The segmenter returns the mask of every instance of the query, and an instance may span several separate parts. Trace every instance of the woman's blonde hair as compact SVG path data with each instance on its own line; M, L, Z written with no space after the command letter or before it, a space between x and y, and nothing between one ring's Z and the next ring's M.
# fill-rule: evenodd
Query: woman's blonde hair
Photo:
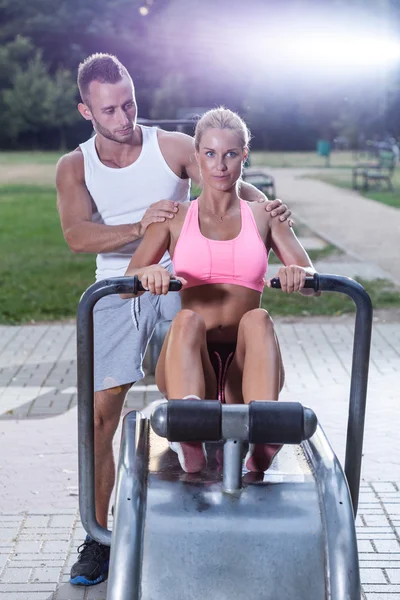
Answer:
M208 129L229 129L236 132L240 136L243 149L248 147L251 136L249 129L241 117L236 113L223 107L218 107L220 108L212 109L203 114L196 125L194 138L196 151L198 151L203 133Z

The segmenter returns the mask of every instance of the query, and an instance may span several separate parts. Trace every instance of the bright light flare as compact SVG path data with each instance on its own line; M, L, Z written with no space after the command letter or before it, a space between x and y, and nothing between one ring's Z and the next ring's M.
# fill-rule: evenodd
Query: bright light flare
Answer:
M334 23L329 24L320 22L306 23L299 22L295 25L289 24L278 33L274 32L266 38L256 34L249 42L248 50L250 55L257 58L274 70L282 70L287 74L292 73L325 75L332 74L344 76L382 72L390 69L400 63L400 41L391 31L378 27L374 29L370 27L363 29L362 27L354 28L344 27Z
M393 64L400 60L400 41L370 36L333 35L314 35L291 37L278 51L280 58L296 64L302 64L309 67L324 67L328 68L337 67L353 70L355 68L368 68Z

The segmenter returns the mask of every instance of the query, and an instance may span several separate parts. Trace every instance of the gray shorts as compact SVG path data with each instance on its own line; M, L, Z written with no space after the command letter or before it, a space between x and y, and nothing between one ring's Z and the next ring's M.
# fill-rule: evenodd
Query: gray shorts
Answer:
M94 389L98 391L137 381L144 377L142 363L149 342L157 324L164 321L171 321L181 308L180 297L179 293L171 292L164 296L156 296L148 292L137 298L123 300L117 295L106 296L98 301L94 309Z

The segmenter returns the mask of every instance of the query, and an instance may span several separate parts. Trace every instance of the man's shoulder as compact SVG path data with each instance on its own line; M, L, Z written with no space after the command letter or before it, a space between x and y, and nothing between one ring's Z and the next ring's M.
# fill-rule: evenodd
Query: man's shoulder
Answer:
M194 150L194 141L193 137L181 132L173 131L166 131L158 128L158 138L159 142L166 146L171 147L177 149L181 148L182 150L187 152L189 148Z
M75 175L78 180L84 179L84 161L82 152L79 147L74 150L70 152L63 155L58 161L56 168L57 177L66 177Z

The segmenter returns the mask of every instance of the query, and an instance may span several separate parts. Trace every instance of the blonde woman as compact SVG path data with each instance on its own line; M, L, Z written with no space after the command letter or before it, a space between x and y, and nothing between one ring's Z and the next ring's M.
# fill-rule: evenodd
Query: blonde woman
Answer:
M156 383L166 398L183 398L216 399L228 403L248 403L255 400L277 400L284 381L284 370L273 322L266 310L260 308L262 290L269 282L266 277L269 250L273 249L283 264L279 272L283 292L291 293L303 289L305 278L315 272L311 261L288 224L272 218L262 205L246 202L240 198L240 182L243 164L247 158L250 134L243 120L229 109L219 108L205 113L197 124L195 135L196 156L202 176L203 190L198 199L183 205L175 219L150 225L125 274L138 275L144 287L154 294L167 294L171 274L157 263L168 249L178 278L184 283L181 293L182 308L173 320L162 349L156 370ZM175 443L170 446L176 451L182 468L187 472L198 472L206 466L206 455L201 443ZM280 447L276 445L251 444L244 465L251 471L266 471Z

